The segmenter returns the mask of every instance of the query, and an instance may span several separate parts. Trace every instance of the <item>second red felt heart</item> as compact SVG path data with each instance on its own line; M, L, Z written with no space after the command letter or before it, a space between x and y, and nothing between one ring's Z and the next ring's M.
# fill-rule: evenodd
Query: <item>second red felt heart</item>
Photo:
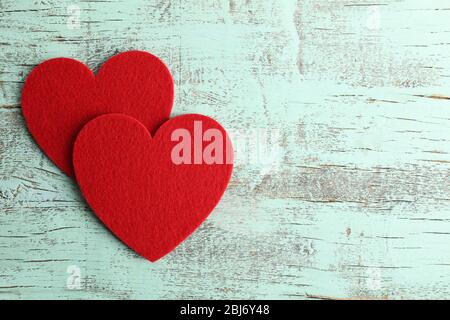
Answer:
M225 130L213 119L200 115L185 115L176 117L164 123L152 138L148 130L138 121L125 115L114 114L101 116L91 121L81 130L74 145L73 160L77 182L87 202L99 218L115 235L138 253L151 261L157 260L172 250L194 231L206 218L217 204L225 190L231 176L233 159L233 151Z
M115 113L121 113L137 118L152 134L165 121L169 118L173 102L173 81L170 73L166 66L156 57L147 52L139 51L130 51L116 55L104 63L96 77L88 67L76 60L65 58L50 59L37 66L26 79L22 94L22 109L28 128L35 140L51 160L68 175L73 175L72 158L72 147L78 133L87 122L102 114Z

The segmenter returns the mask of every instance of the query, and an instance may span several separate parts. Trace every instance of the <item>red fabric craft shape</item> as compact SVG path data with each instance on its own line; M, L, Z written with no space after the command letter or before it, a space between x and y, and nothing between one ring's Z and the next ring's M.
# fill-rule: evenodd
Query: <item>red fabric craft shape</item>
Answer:
M129 51L112 57L104 63L96 76L90 69L79 61L67 58L56 58L45 61L32 70L25 82L22 94L22 110L29 130L38 144L52 161L69 176L73 176L72 155L73 144L79 131L89 121L102 114L115 113L122 113L137 119L152 133L169 118L173 103L173 80L169 71L162 61L149 53L141 51Z
M156 132L153 137L146 127L137 120L122 114L102 115L89 122L80 132L74 145L73 154L73 162L77 181L86 200L98 217L115 235L136 252L151 261L156 261L171 251L194 231L207 217L218 203L226 188L232 173L233 150L224 128L214 120L206 116L190 114L176 117L164 123Z

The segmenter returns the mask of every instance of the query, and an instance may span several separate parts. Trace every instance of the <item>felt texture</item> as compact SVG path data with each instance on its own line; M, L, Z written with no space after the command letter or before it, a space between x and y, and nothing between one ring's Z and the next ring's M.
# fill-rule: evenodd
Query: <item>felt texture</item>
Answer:
M165 121L169 118L173 103L173 80L169 71L162 61L149 53L141 51L129 51L114 56L104 63L96 77L90 69L79 61L67 58L57 58L48 60L35 67L26 79L22 93L22 106L23 114L30 132L41 148L54 163L69 176L73 176L72 155L73 144L79 131L89 121L102 114L115 113L121 113L137 118L152 134Z
M232 147L224 128L214 120L205 116L192 114L176 117L164 123L152 138L150 132L137 120L122 114L111 114L101 116L91 121L80 131L74 146L73 157L76 179L87 202L98 217L115 235L136 252L151 261L156 261L171 251L187 237L203 222L218 203L226 188L232 173ZM199 148L206 151L211 142L218 140L224 149L216 149L223 152L223 164L199 162ZM190 148L191 164L175 164L172 157L173 150L179 150L180 141L188 142ZM179 138L174 140L172 134L181 127L192 136L191 141ZM207 141L198 140L198 131L195 136L195 124L200 122ZM213 138L207 135L208 129L218 129L222 136ZM190 155L186 152L179 152L184 156Z

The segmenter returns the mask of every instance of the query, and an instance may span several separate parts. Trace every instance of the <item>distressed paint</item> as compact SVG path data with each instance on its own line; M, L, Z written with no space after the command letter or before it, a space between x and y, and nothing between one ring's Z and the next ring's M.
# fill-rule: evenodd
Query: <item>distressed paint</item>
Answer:
M228 1L180 1L110 0L100 1L0 0L0 298L155 298L227 298L359 299L446 298L450 297L450 41L450 4L445 0L388 0L377 3L368 0ZM73 181L63 175L40 151L27 132L20 110L20 91L25 77L36 64L51 57L64 56L79 58L95 69L112 54L130 49L145 49L161 57L173 71L176 87L175 114L195 112L215 117L230 131L270 128L279 133L278 162L271 166L242 161L235 169L230 187L214 213L198 231L162 261L152 264L133 253L106 231L86 206Z

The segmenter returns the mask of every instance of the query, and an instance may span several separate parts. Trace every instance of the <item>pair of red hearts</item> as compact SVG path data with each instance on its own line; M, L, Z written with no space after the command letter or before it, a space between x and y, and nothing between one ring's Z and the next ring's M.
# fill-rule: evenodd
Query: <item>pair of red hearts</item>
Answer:
M219 123L208 117L194 114L179 116L169 120L173 102L173 82L169 69L156 57L144 51L129 51L115 56L106 61L96 75L85 65L73 59L59 58L48 60L37 66L26 79L22 94L22 109L28 128L35 140L51 160L69 176L75 176L83 195L100 220L120 239L139 254L151 261L156 261L171 251L193 232L206 218L214 208L224 193L232 172L231 147L225 130ZM203 161L202 154L214 142L214 152L209 148L210 156L215 160L219 154L227 155L226 161Z

